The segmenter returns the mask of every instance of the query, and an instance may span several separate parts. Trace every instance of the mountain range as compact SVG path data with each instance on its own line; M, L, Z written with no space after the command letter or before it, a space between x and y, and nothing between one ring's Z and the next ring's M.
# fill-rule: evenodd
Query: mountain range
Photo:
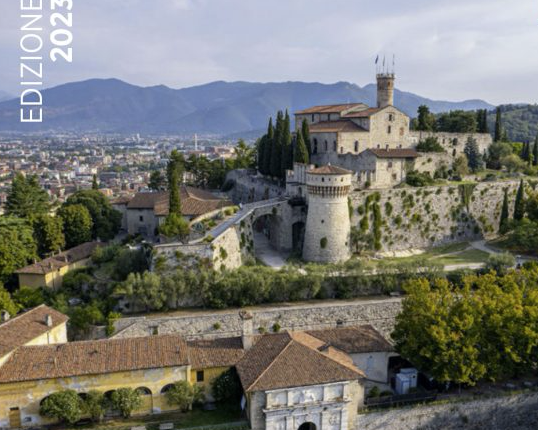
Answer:
M265 128L269 117L274 115L280 109L293 112L313 105L364 102L372 107L376 102L376 87L374 83L362 87L346 82L330 84L295 82L268 83L232 82L219 81L181 89L173 89L163 85L147 87L132 85L117 79L92 79L84 81L64 84L43 91L44 119L43 124L20 124L19 119L19 99L13 99L0 102L0 131L58 131L118 133L169 134L187 135L191 134L228 136L255 135ZM395 89L395 106L414 117L419 105L426 103L434 113L458 109L471 110L494 107L481 100L470 100L455 102L433 100Z

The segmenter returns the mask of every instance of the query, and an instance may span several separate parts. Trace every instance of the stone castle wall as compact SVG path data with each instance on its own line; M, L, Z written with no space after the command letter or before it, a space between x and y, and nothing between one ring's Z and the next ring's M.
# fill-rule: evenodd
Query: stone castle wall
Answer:
M274 307L253 311L253 326L255 330L260 329L271 331L274 325L278 324L282 330L309 330L333 327L370 324L382 333L388 337L393 329L395 318L401 309L401 298L386 298L382 299L366 299L351 301L320 304L313 303L304 305ZM180 334L188 338L212 338L240 336L242 332L242 321L237 310L202 314L194 314L186 316L141 317L123 318L115 322L116 338L144 336L154 333L156 327L159 334L174 333Z
M408 187L398 189L359 191L351 193L350 200L353 210L351 225L360 228L361 219L365 217L364 208L368 197L371 201L368 213L368 231L374 232L376 227L372 208L372 204L378 204L381 211L381 224L379 228L381 236L381 251L392 251L436 246L454 242L494 237L498 231L501 208L505 189L509 189L509 200L512 212L518 181L504 181L502 182L484 182L476 184L412 188Z
M463 153L465 145L469 137L471 137L476 140L478 146L481 153L484 154L493 142L491 135L488 133L460 133L438 132L419 131L411 130L409 136L410 141L413 147L421 141L429 137L436 137L438 141L450 155Z
M465 430L478 429L501 430L529 430L537 428L538 418L538 393L522 394L469 401L464 402L414 406L360 414L356 419L354 429L359 430Z

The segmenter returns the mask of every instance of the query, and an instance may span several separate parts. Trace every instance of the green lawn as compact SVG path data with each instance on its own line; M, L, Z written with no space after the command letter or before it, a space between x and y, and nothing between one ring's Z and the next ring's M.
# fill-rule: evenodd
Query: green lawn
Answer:
M488 259L490 254L486 252L479 250L474 249L470 249L465 251L450 255L442 256L431 260L444 265L449 265L471 263L485 263Z

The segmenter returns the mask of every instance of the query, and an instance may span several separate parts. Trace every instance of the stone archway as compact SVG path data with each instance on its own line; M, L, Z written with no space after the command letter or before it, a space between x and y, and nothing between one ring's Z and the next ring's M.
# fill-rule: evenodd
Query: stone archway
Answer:
M317 429L316 425L312 422L305 422L299 426L298 429L299 430L317 430Z

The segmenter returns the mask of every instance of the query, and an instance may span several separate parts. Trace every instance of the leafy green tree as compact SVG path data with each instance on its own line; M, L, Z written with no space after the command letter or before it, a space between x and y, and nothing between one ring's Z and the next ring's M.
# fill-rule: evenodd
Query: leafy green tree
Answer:
M166 237L172 238L173 237L178 237L182 240L189 236L190 230L189 222L185 218L179 214L175 213L170 213L166 218L164 223L159 226L159 233Z
M513 216L515 221L518 221L522 220L525 214L525 208L524 187L524 182L525 181L521 180L516 194L514 209L514 214Z
M537 167L538 163L538 133L537 135L534 142L533 149L533 155L532 164Z
M419 142L416 147L416 150L420 152L445 152L444 148L440 145L438 140L437 137L429 136L431 137L428 137L424 140Z
M284 116L281 110L277 115L275 130L272 148L271 152L270 171L271 176L276 178L280 178L281 173L282 161L282 144L284 136L284 129L285 125Z
M73 205L63 206L59 209L58 214L62 221L65 240L67 248L71 248L86 242L91 241L92 237L92 232L93 222L89 211L83 204L74 204Z
M183 169L183 157L177 150L173 150L167 165L167 174L169 197L169 214L181 214L181 207L180 192L179 188Z
M271 160L273 151L274 139L274 129L272 119L271 117L269 120L267 132L265 136L266 137L265 142L263 157L263 168L262 173L265 175L271 175Z
M144 274L134 273L129 274L126 280L120 285L118 292L124 293L126 297L135 307L142 307L145 311L156 310L162 310L166 303L167 298L161 286L161 281L158 274L151 272L144 272Z
M476 115L474 113L461 110L456 110L440 114L437 119L437 125L436 127L437 131L467 133L474 133L477 129Z
M309 127L308 121L304 118L301 125L301 133L307 149L309 157L310 157L312 153L311 142Z
M35 242L34 233L30 224L27 220L9 216L0 216L0 282L5 282L11 279L14 272L37 259L37 246Z
M42 304L45 302L45 299L42 288L34 288L25 286L21 286L20 288L13 292L12 296L14 301L20 308L25 309L33 308Z
M193 404L202 403L205 399L202 388L197 385L193 385L186 381L182 380L175 383L166 391L166 398L169 404L178 406L180 410L185 411L192 409Z
M308 164L309 162L309 155L308 150L305 144L302 132L298 132L297 134L297 138L296 142L294 162L299 163Z
M165 189L166 181L165 177L163 175L159 170L154 170L150 175L150 179L148 185L149 188L155 191L161 191Z
M44 257L49 254L62 250L65 246L65 237L63 231L63 220L59 217L55 217L45 214L41 214L36 217L33 222L33 228L35 233L35 237L37 242L38 252L41 257Z
M73 424L80 420L84 411L83 399L73 390L62 390L64 391L55 392L44 399L40 406L40 415L50 418L54 418L66 423Z
M241 384L235 368L231 368L222 373L212 381L211 388L212 386L212 394L216 402L222 403L230 401L239 401L242 394Z
M465 176L469 173L468 162L467 156L464 154L460 154L454 161L453 166L453 170L455 174L461 177Z
M241 138L234 149L234 153L235 157L233 161L235 169L242 169L251 168L255 167L256 163L256 156L255 149L246 144L246 142Z
M19 307L12 298L8 291L7 291L0 282L0 311L7 311L11 316L15 316L19 310Z
M516 172L524 170L526 166L526 163L521 158L514 154L510 154L510 155L504 157L500 160L500 164L504 167L505 167L508 172Z
M509 226L509 208L508 195L508 191L506 188L504 192L503 202L500 219L499 228L499 232L500 234L504 234L508 232Z
M488 149L487 167L493 169L499 170L502 166L501 160L508 156L513 155L513 150L512 146L508 143L504 142L494 142Z
M477 132L480 133L488 133L489 129L487 119L487 109L482 109L477 111Z
M69 311L70 326L77 334L82 335L87 334L91 326L103 323L105 319L97 304L93 303L92 304L80 306L76 306Z
M285 178L285 173L287 169L292 169L293 163L293 157L292 138L290 128L290 117L288 112L286 109L282 131L281 144L282 155L281 156L281 161L280 178Z
M495 123L494 138L494 142L498 142L503 140L502 137L502 123L501 110L500 106L496 108L496 118Z
M142 273L149 269L148 264L148 258L147 251L143 248L135 250L123 249L115 256L113 261L114 265L114 273L113 278L118 281L124 281L130 273Z
M85 413L89 414L93 422L100 422L105 412L105 397L103 393L99 391L95 390L90 390L86 395L83 401L83 406Z
M39 214L43 214L49 212L49 198L47 193L39 184L37 176L26 177L21 173L16 173L12 181L11 187L7 197L6 206L6 214L29 219L34 217Z
M96 173L95 175L94 173L92 180L92 190L99 190L99 186Z
M467 158L468 162L469 169L474 173L482 169L483 167L483 158L479 150L476 140L470 136L469 136L467 141L465 145L464 152Z
M140 394L136 391L131 388L121 388L112 392L111 398L111 402L113 409L119 411L124 418L129 418L134 410L140 408L142 404L142 400Z
M435 131L435 115L431 114L428 105L420 105L418 109L417 130L422 131Z
M486 270L491 270L495 271L498 275L502 275L506 274L507 270L515 266L516 261L514 256L508 252L503 253L499 253L491 254L488 258L486 265Z
M113 239L119 231L121 224L122 214L111 206L110 202L101 192L94 190L83 190L75 193L67 199L63 206L82 205L88 210L92 220L92 238L107 241Z

